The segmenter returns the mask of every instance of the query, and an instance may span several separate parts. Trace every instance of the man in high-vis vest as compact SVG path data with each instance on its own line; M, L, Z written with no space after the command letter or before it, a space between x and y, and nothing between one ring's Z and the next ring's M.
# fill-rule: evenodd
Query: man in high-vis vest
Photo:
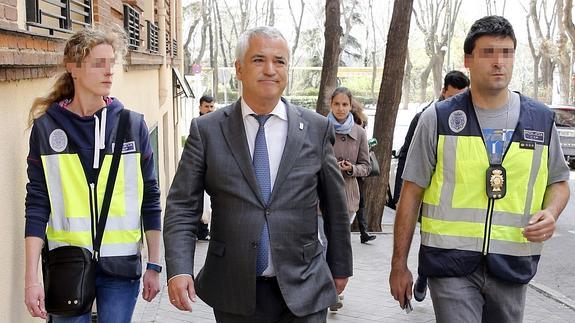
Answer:
M437 322L522 322L527 284L535 274L543 245L554 234L555 224L569 197L569 170L563 158L554 121L554 114L543 104L507 89L512 73L516 40L512 26L504 17L489 16L478 20L472 26L464 42L465 66L470 71L471 89L439 103L423 112L416 130L402 178L404 183L395 221L394 248L390 278L391 292L402 308L409 306L413 277L407 266L407 258L421 204L422 209L421 244L419 255L419 275L427 276Z

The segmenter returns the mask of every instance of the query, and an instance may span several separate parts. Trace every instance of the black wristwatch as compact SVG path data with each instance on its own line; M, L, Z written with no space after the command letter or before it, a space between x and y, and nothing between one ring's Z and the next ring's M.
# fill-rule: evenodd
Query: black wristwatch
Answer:
M162 271L162 266L161 266L157 264L148 262L146 266L147 271L148 270L152 270L158 272L156 273L161 273Z

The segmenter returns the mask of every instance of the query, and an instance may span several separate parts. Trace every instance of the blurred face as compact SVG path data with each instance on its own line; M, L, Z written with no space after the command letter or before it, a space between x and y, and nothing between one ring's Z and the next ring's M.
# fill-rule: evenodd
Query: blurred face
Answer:
M331 112L340 123L343 123L347 119L350 112L352 108L350 99L346 94L342 93L337 93L331 101Z
M462 92L466 90L468 88L466 87L462 89L459 89L450 85L448 85L447 88L442 89L442 94L445 99L449 98Z
M514 47L512 39L509 37L482 36L477 39L475 43L475 47L471 55L466 55L465 60L465 67L469 69L472 87L475 90L496 93L506 90L512 76L514 60Z
M75 92L89 94L96 96L109 96L112 84L113 70L115 63L115 54L112 46L107 44L101 44L92 48L90 52L79 65L75 63L68 63L67 68L74 79Z
M251 107L254 102L264 103L278 101L279 100L287 84L288 72L288 51L287 43L282 39L272 39L261 36L257 36L250 39L248 48L243 59L243 63L236 61L236 73L237 77L242 83L242 96Z
M214 102L207 102L205 101L201 103L200 106L199 111L200 109L200 114L205 114L213 111L214 109Z

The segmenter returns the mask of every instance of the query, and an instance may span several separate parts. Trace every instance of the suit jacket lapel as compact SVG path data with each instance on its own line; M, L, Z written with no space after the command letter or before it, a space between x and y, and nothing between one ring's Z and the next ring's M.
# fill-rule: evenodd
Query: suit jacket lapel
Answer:
M227 107L225 113L227 117L221 121L221 128L225 139L231 152L246 180L262 204L264 204L253 167L248 145L241 109L241 104L239 99L235 104Z
M286 101L282 99L286 105L288 124L287 136L282 157L274 184L272 194L270 198L270 203L272 202L286 177L291 170L298 156L304 141L305 135L307 131L307 123L296 108L292 106Z

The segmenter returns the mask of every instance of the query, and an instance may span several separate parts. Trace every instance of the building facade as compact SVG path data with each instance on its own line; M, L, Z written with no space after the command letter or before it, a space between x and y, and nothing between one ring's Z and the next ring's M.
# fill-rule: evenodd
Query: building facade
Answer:
M178 71L182 68L181 27L182 11L181 0L0 0L0 177L3 183L0 187L0 199L2 222L0 229L0 254L4 263L0 275L0 322L41 322L30 317L23 302L25 261L24 238L24 208L29 131L27 124L28 111L35 97L46 95L54 81L54 76L63 71L61 64L65 41L73 32L83 28L108 28L114 24L125 30L129 38L129 49L123 66L116 65L112 95L119 98L127 108L143 113L150 131L152 145L155 152L156 169L164 201L179 158L182 134L177 129L188 129L180 123L184 121L185 97L192 95L189 87Z

